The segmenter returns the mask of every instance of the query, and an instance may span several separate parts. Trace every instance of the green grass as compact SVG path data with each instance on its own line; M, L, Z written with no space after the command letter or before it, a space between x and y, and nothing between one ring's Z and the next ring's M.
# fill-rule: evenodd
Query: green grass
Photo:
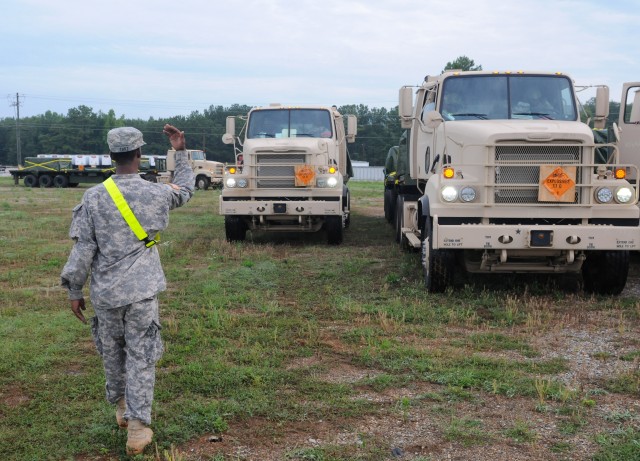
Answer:
M569 453L577 437L583 437L586 419L602 429L598 441L599 459L624 459L637 442L636 413L595 412L602 397L568 389L557 379L570 365L562 359L542 359L533 341L539 332L562 328L562 321L581 312L610 312L617 318L634 319L639 309L633 299L587 299L537 286L466 284L439 296L423 290L418 254L399 252L391 228L383 221L380 183L351 183L354 217L341 246L327 246L324 234L249 234L247 243L230 244L225 241L223 218L217 214L218 191L198 191L187 206L174 212L159 247L169 287L160 297L165 353L158 365L153 421L160 459L241 459L212 447L208 458L194 458L181 446L210 433L222 434L255 421L268 421L268 439L286 439L286 429L320 421L332 428L355 428L366 418L387 418L409 425L417 412L427 412L433 421L433 443L465 449L497 443L544 444L551 460L558 452ZM88 328L73 318L58 279L72 244L67 235L73 206L80 200L86 186L65 190L13 187L10 179L0 178L0 298L0 453L8 460L124 459L124 432L114 428L113 408L104 401L103 367L94 349ZM364 432L357 443L335 444L326 441L315 447L288 447L283 457L292 460L379 460L390 456L393 441ZM558 427L549 443L538 439L534 425L510 414L509 404L519 400L532 412L537 404ZM609 395L638 396L638 371L613 376L603 385ZM499 398L504 426L492 425L472 410L489 404ZM340 367L362 371L351 379L338 379ZM637 361L637 350L622 357L623 363ZM440 459L436 453L417 459ZM150 451L140 459L157 459ZM365 210L381 209L375 217Z

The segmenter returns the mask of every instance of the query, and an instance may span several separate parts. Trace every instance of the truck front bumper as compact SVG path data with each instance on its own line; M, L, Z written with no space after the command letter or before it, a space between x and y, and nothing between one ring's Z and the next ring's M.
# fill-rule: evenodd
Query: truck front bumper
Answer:
M292 216L312 216L343 215L341 200L325 201L305 200L301 201L291 200L226 200L221 195L220 200L220 215L226 215L249 216L266 216L274 218Z
M599 250L640 250L640 227L632 226L586 225L532 225L528 224L504 225L465 224L461 225L442 225L438 223L438 216L433 216L433 249L516 250L582 250L586 251Z

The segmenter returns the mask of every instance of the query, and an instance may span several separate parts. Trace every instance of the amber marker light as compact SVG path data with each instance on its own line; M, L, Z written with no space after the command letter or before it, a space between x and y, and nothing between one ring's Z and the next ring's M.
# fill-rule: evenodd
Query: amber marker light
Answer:
M454 169L450 167L446 167L443 171L443 176L448 179L450 179L454 177L455 173Z
M330 169L328 170L330 174L334 174L336 172L336 168L332 166L328 168Z
M235 174L236 172L236 168L234 167L230 167L228 170L229 173L231 174Z
M617 168L615 171L615 178L618 179L625 179L626 175L626 170L623 168Z

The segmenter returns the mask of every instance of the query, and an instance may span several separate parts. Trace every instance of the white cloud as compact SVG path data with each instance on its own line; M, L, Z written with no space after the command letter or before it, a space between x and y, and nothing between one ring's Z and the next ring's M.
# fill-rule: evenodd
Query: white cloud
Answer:
M323 1L246 0L242 2L116 0L109 2L18 0L9 2L4 13L6 26L0 33L6 51L0 71L0 87L9 94L17 92L48 97L27 99L21 112L29 116L50 109L62 112L79 104L100 105L126 108L126 115L145 117L173 110L199 110L211 104L310 103L361 103L373 106L395 106L399 86L420 82L426 74L437 74L447 63L464 54L488 70L526 69L568 72L579 84L610 84L612 98L617 98L623 80L640 80L640 64L636 58L638 12L629 1L606 5L596 1L560 0L417 0ZM13 116L13 108L0 105L0 117Z

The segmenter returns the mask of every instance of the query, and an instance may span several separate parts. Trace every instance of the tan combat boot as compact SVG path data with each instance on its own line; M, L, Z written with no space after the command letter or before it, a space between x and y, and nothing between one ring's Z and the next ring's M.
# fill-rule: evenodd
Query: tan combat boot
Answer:
M153 434L153 431L142 422L136 419L128 420L128 435L126 447L126 451L127 455L134 455L142 453L145 447L151 443Z
M124 414L126 410L126 406L125 399L126 398L122 397L116 402L116 418L118 426L122 428L126 428L128 424L126 419L124 419Z

